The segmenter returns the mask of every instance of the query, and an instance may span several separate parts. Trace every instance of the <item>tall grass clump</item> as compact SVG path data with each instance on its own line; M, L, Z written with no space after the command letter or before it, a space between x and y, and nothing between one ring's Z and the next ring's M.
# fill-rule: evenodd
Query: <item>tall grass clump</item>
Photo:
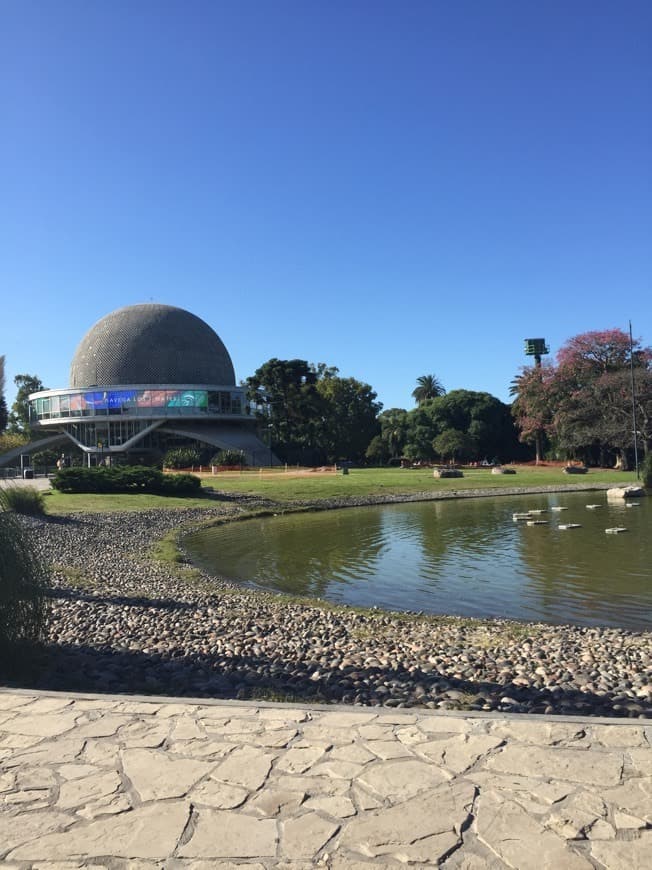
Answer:
M17 513L34 516L43 515L46 513L45 500L43 493L33 486L10 486L3 489L3 495L5 504L8 509Z
M0 490L0 671L10 675L19 667L27 664L29 648L43 638L46 620L46 572L41 562L29 530L15 513L9 508L5 490Z

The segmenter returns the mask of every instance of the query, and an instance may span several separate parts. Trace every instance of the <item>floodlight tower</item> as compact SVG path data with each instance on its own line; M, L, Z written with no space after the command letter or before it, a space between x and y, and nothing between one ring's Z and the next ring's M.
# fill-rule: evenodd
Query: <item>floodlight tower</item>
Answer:
M541 356L549 353L549 347L547 346L544 338L531 338L525 340L525 354L534 357L536 369L541 369ZM535 433L536 464L538 465L542 458L543 446L542 431L538 429Z
M525 354L527 355L534 356L535 360L535 364L538 369L541 365L541 356L549 353L549 347L547 346L544 338L530 338L525 340Z

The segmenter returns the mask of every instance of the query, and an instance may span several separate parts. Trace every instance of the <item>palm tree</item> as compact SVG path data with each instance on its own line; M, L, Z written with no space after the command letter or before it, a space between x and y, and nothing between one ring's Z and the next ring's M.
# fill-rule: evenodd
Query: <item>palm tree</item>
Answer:
M413 390L412 395L419 407L428 400L441 396L445 394L445 389L437 377L432 374L417 377L417 387Z

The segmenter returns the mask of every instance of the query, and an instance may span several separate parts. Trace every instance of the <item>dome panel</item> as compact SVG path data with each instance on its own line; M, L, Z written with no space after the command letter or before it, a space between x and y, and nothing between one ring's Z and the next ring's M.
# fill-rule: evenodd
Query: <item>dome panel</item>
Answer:
M80 389L95 386L105 387L124 384L206 384L230 386L235 384L235 374L229 353L217 333L200 318L183 309L155 303L147 303L121 308L100 319L86 334L78 346L72 361L70 371L70 387Z

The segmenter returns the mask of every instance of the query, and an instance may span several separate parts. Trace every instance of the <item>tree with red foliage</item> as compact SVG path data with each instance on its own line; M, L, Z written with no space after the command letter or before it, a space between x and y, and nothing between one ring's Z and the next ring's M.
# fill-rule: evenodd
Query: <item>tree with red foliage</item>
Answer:
M586 332L569 339L557 353L557 364L576 373L599 375L603 373L619 371L630 366L630 335L619 329ZM633 344L634 365L649 364L652 359L652 347L643 348L639 338Z
M543 429L559 448L571 456L593 457L605 465L609 454L615 454L617 467L626 469L628 465L628 452L633 442L630 356L634 368L638 442L646 455L652 446L652 348L642 346L640 339L633 342L630 349L630 335L618 329L582 333L568 340L558 352L555 366L525 367L515 383L517 397L512 407L523 442L533 442L537 428Z
M544 434L550 435L554 412L553 402L555 370L551 363L524 367L514 380L511 391L516 397L511 410L520 433L519 438L523 443L535 445L537 463L542 460Z

